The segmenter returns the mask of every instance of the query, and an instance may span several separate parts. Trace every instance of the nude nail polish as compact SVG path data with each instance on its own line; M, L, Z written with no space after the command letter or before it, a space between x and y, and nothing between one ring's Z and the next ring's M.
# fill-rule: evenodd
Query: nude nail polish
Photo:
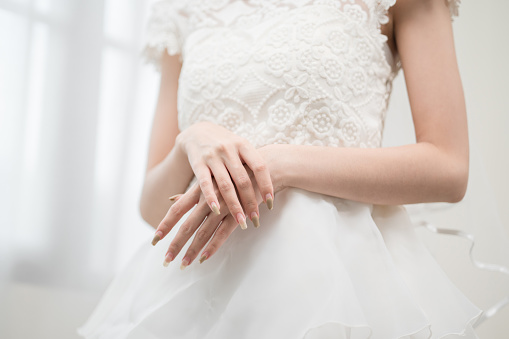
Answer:
M163 235L161 231L157 231L155 234L155 235L152 241L152 245L154 246L161 240L162 236Z
M203 263L207 258L208 260L208 253L204 253L201 257L199 261L201 265L202 262Z
M166 267L170 264L169 263L173 260L173 255L171 253L167 253L165 257L165 259L163 263L163 266Z
M271 194L269 192L266 196L266 203L269 210L272 210L273 208L273 198Z
M251 219L255 227L258 228L260 226L258 214L256 212L252 212L251 217Z
M169 200L173 201L177 201L180 197L182 194L177 194L172 196L171 197L170 195Z
M220 215L220 211L216 203L214 202L212 202L211 205L211 209L216 215Z
M242 213L238 213L237 216L237 221L239 225L240 225L243 230L247 229L247 226L245 218L243 214Z
M182 262L181 266L180 267L181 270L183 270L188 266L190 262L189 258L185 257Z

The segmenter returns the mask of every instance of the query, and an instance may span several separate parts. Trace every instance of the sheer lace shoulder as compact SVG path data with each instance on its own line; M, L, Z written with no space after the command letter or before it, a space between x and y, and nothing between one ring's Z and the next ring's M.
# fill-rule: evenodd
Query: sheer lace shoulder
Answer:
M447 0L447 1L451 15L452 18L459 15L459 13L458 9L461 2L461 0Z
M183 61L182 55L182 51L184 40L184 35L187 18L183 5L184 1L174 0L160 0L152 4L151 11L146 28L146 35L144 48L142 55L146 62L154 64L160 70L161 56L166 52L170 55L178 55L181 62Z
M388 22L387 11L395 4L397 0L378 0L377 11L380 24L384 24ZM443 0L447 3L451 15L451 19L459 15L459 11L458 11L461 0Z

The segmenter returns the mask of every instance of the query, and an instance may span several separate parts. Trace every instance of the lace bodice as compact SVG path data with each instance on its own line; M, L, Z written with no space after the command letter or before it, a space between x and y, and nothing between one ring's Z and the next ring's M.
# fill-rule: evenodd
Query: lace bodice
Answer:
M246 138L257 147L274 143L285 143L348 147L380 147L386 110L393 80L399 69L397 58L392 56L379 26L387 22L386 12L396 0L166 0L154 3L148 26L148 37L145 56L157 65L165 49L171 55L179 55L182 62L178 91L178 111L179 129L183 130L195 122L206 120L219 124ZM457 14L457 0L449 0L451 14Z

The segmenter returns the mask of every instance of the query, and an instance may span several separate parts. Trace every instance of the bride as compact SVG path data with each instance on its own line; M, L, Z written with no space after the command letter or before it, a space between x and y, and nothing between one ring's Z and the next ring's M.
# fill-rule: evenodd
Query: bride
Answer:
M155 230L153 241L140 249L126 269L115 278L87 323L78 332L88 338L429 338L477 338L471 326L481 313L448 279L415 234L403 204L427 202L457 202L463 199L468 181L469 151L465 102L454 49L451 15L458 13L455 0L310 0L290 1L250 0L184 1L168 0L155 3L149 25L147 56L161 68L160 94L153 123L145 181L140 202L141 215ZM401 67L404 71L417 143L398 147L381 148L382 133L392 81Z

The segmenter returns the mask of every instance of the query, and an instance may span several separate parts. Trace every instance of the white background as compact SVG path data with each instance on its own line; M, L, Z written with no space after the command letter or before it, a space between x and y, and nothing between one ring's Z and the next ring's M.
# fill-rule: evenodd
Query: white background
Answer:
M75 338L75 328L84 322L113 275L127 263L130 256L141 241L150 241L152 231L141 219L138 212L138 200L143 178L150 127L158 86L158 74L140 61L143 24L147 14L147 0L0 0L0 338ZM507 1L467 1L460 8L460 16L454 23L458 59L466 95L471 135L475 135L476 147L486 163L486 170L506 234L509 226L508 192L509 188L509 132L508 86L509 72L509 23L506 19L509 8ZM483 309L509 293L509 279L488 273L479 275L467 259L468 243L454 239L431 238L423 235L453 281ZM404 128L410 131L400 140L386 140L386 145L412 141L411 118L405 92L404 77L400 73L395 82L385 133L387 137ZM509 307L477 329L481 338L498 339L506 338L509 331Z

